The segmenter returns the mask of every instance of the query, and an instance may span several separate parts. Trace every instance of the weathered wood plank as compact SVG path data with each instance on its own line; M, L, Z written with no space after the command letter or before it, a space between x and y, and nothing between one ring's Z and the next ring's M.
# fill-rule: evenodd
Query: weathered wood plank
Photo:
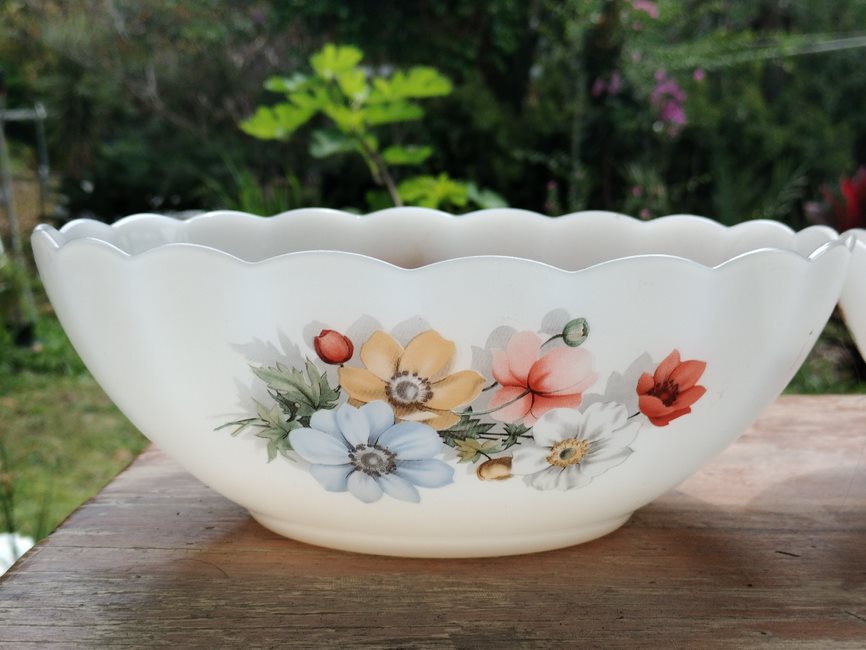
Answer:
M154 448L147 451L96 498L84 506L47 540L35 548L0 582L0 647L132 647L170 645L185 647L411 647L424 648L535 647L864 647L866 643L866 397L785 397L775 404L752 430L697 475L640 512L624 528L603 539L569 549L519 557L464 560L424 560L367 556L326 550L286 540L258 526L241 510L191 478Z

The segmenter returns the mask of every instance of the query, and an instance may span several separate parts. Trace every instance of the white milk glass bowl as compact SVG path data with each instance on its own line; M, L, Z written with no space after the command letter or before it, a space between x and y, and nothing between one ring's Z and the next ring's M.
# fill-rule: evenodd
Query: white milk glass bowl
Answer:
M233 212L214 212L183 221L155 215L133 215L110 226L85 220L34 231L33 249L48 295L75 348L105 391L139 429L194 476L246 509L266 528L305 542L366 553L435 557L488 556L541 551L591 540L619 528L633 512L681 482L741 434L782 391L813 346L839 297L848 269L851 247L828 228L812 227L797 233L778 223L759 221L726 228L702 217L672 216L646 223L612 213L586 212L553 219L514 209L487 210L458 217L419 208L397 208L363 216L322 209L297 210L266 219Z

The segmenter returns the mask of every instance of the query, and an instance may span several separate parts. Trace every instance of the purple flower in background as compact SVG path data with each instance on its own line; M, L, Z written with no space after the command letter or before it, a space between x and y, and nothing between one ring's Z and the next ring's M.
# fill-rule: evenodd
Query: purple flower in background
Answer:
M704 80L706 75L704 70L700 68L696 68L693 72L693 79L699 82Z
M686 117L683 105L672 100L665 103L660 112L659 116L662 121L667 123L672 126L680 128L686 124Z
M599 78L595 79L591 89L591 93L593 97L599 97L605 94L609 96L617 95L622 90L622 77L619 70L614 70L611 74L609 79Z
M687 96L685 92L674 79L668 77L664 70L658 70L655 75L656 85L650 95L650 104L657 110L660 128L666 131L670 136L675 137L687 123L687 118L684 106Z

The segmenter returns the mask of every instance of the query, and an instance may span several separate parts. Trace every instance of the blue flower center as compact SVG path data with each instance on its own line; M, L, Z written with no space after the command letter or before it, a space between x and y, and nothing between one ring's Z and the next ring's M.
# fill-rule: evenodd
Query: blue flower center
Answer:
M349 452L349 459L356 470L364 473L372 477L376 477L392 473L396 470L396 455L386 448L375 445L359 444L354 449Z

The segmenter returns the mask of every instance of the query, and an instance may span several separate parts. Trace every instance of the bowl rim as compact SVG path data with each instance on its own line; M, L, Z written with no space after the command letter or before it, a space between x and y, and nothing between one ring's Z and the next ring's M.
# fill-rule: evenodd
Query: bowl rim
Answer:
M674 259L698 268L718 270L742 259L756 255L779 254L812 264L832 249L843 246L851 253L858 244L856 233L849 231L841 234L826 225L811 225L797 231L782 222L766 219L751 220L728 226L703 216L690 214L672 214L645 221L618 212L601 210L585 210L552 217L534 211L515 208L490 208L457 215L430 208L405 206L388 208L365 214L358 214L339 209L310 207L291 209L267 218L238 210L212 210L186 218L147 212L128 215L110 224L95 219L85 218L71 220L58 229L49 224L38 224L31 235L34 248L47 248L55 255L64 250L86 245L102 248L125 260L142 259L166 250L200 250L248 266L261 266L284 258L327 255L339 259L363 260L396 271L411 273L474 260L494 260L533 265L568 274L575 274L627 260L644 259ZM188 228L190 224L226 219L233 219L250 224L259 224L253 228L273 228L271 224L300 216L309 218L322 215L357 223L382 221L388 219L412 217L450 223L473 222L507 216L526 222L549 223L556 227L563 227L588 217L598 219L612 219L633 228L647 230L662 228L678 223L695 223L718 233L731 233L759 228L770 228L793 238L805 232L821 232L829 239L807 254L785 247L761 246L733 255L712 266L684 256L662 253L640 253L617 256L577 269L567 269L556 265L526 257L490 254L457 256L413 267L402 266L372 255L334 249L319 248L281 253L256 260L248 260L216 246L193 242L171 242L156 245L143 251L131 253L112 242L93 233L68 239L65 235L83 224L106 233L120 231L144 221L153 221L176 228Z

